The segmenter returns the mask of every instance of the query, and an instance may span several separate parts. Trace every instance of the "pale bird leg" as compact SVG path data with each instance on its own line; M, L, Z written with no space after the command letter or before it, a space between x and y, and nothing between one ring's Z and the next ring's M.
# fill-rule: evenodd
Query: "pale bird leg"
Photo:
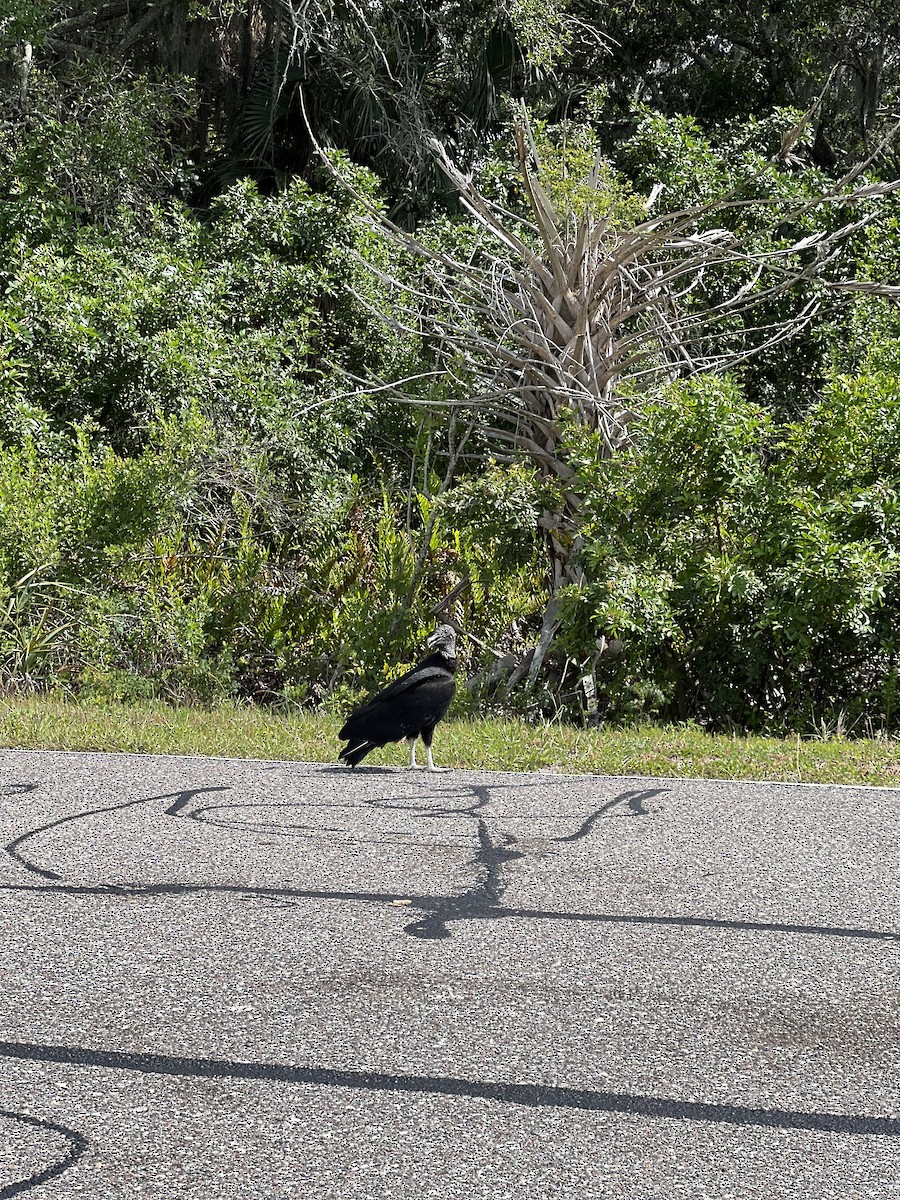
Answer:
M416 746L417 736L407 737L406 741L410 749L410 760L408 765L409 769L420 768L420 764L417 763L416 758ZM430 758L430 749L429 751L429 760Z
M432 756L432 749L430 745L426 746L427 754L427 762L426 771L434 773L447 771L451 768L443 767L439 767L435 766Z

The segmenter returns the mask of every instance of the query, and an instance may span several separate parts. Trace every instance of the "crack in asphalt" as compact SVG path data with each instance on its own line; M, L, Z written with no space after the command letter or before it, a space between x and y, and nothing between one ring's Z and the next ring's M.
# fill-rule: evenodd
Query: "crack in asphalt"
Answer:
M168 896L177 897L204 894L220 894L259 899L265 901L314 899L396 906L399 900L430 913L436 906L466 898L411 895L407 892L373 892L300 889L233 884L192 884L163 882L151 884L132 883L91 885L67 884L0 884L0 892L7 892L115 897L131 900ZM896 942L900 942L900 932L836 926L823 926L682 915L651 915L624 913L589 913L497 905L474 908L466 913L472 919L513 918L610 924L622 924L739 930Z
M52 882L48 885L2 883L0 891L71 895L117 896L130 899L205 894L235 895L267 901L315 899L392 905L403 899L426 915L403 928L414 937L439 939L451 936L446 924L456 921L510 918L738 930L824 936L894 942L900 941L899 932L850 927L809 925L687 915L657 915L618 913L585 913L502 905L508 883L503 868L528 854L514 848L518 839L502 829L496 842L492 837L486 812L495 785L469 785L475 795L470 805L437 808L378 800L367 801L368 806L434 818L465 817L475 819L479 848L471 861L476 873L471 887L453 896L413 895L407 892L347 891L250 885L122 882L94 885L66 883L61 874L33 862L19 848L40 834L69 823L157 801L173 801L163 811L165 815L205 823L206 806L190 811L186 807L198 795L231 790L225 785L187 789L79 811L23 832L4 848L23 870ZM649 815L643 802L671 789L655 788L621 793L590 814L574 833L547 839L548 843L571 843L590 835L600 816L625 803L633 816ZM33 792L38 783L6 785L6 794Z
M462 817L475 819L479 847L472 861L474 876L471 886L458 895L437 898L419 897L417 907L426 910L426 915L404 927L409 935L423 939L440 940L453 936L447 924L464 920L513 915L511 910L500 912L502 899L509 882L504 867L527 856L523 850L513 849L519 841L513 834L500 829L495 841L489 826L486 810L491 801L492 785L468 785L473 793L472 804L435 809L424 805L396 804L387 800L366 801L372 807L416 813L431 818ZM186 789L177 792L128 800L67 815L22 833L5 847L6 853L24 870L62 885L64 878L59 872L40 866L22 851L23 846L41 834L73 822L158 801L173 801L162 811L168 816L193 820L200 824L228 824L207 816L213 806L188 807L197 796L231 790L225 785ZM623 803L627 803L633 815L648 815L642 800L668 792L667 787L627 792L613 798L585 819L573 834L546 839L555 843L571 843L588 836L601 815ZM103 893L139 894L140 885L102 884ZM256 889L246 888L243 894L254 894ZM38 785L24 785L32 790Z

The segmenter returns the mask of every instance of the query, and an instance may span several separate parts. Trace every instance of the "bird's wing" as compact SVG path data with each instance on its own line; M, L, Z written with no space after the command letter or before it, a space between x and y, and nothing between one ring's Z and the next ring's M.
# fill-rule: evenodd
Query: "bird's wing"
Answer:
M391 699L404 692L439 679L453 679L447 669L438 665L418 666L402 676L373 698L372 703Z
M367 718L377 718L386 716L396 702L402 697L406 698L416 693L422 686L447 683L451 697L455 686L455 681L452 674L445 668L438 665L430 664L414 668L396 680L385 689L351 712L348 716L339 734L340 739L346 739L362 734L368 727L365 723ZM403 736L402 730L398 736Z

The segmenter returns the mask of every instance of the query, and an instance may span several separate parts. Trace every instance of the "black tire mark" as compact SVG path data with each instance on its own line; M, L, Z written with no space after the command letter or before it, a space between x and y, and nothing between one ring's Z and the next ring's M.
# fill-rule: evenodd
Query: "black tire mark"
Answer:
M447 1076L401 1075L357 1070L184 1057L59 1045L0 1042L0 1057L175 1076L221 1079L237 1079L396 1093L447 1095L536 1108L559 1108L669 1119L859 1135L900 1136L900 1118L892 1117L764 1108L529 1083L471 1080Z
M26 1178L0 1188L0 1200L8 1200L44 1183L61 1174L72 1166L81 1158L88 1146L87 1140L78 1132L58 1124L16 1112L0 1110L0 1117L43 1130L59 1134L67 1140L69 1147L66 1156L48 1167Z

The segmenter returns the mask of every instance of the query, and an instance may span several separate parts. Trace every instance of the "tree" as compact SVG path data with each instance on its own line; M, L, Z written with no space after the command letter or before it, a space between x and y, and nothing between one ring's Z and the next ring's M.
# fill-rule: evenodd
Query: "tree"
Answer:
M603 28L613 49L604 72L603 123L616 134L633 120L634 103L648 104L661 113L691 113L707 128L726 121L742 120L789 105L807 109L828 78L834 77L825 102L814 115L809 151L816 163L827 168L868 151L884 116L897 101L897 70L900 65L900 40L893 7L888 0L786 0L772 5L737 3L732 0L644 0L598 4L596 0L572 0L571 15ZM596 87L596 64L576 39L568 48L560 75L568 88L557 104L558 114L579 115L579 106L590 106Z
M640 198L597 156L584 175L572 177L563 158L556 173L545 165L529 124L523 120L516 129L516 150L524 206L518 214L490 199L437 142L432 149L474 223L477 237L462 254L407 233L373 212L379 230L423 265L417 289L388 270L377 270L380 283L399 299L395 321L422 334L430 352L431 369L412 380L356 380L421 406L440 406L476 414L485 435L516 455L525 455L557 490L558 504L542 516L552 593L531 675L536 673L556 626L559 591L579 578L577 529L582 502L575 472L565 453L567 423L594 431L607 457L628 444L634 411L676 378L729 372L753 355L787 341L813 319L830 291L851 289L900 291L853 279L840 260L849 240L878 217L877 200L900 188L900 182L869 182L861 164L832 184L815 175L812 187L785 186L792 178L764 163L738 186L711 199L653 216L660 187ZM440 380L441 395L422 394L421 382ZM794 292L799 300L787 311L777 303ZM804 117L782 143L803 136Z
M193 96L193 110L183 105L170 127L173 140L195 166L192 197L203 202L245 174L274 186L310 166L313 155L307 119L318 142L350 153L356 162L373 168L384 178L393 201L411 220L448 186L427 149L428 136L439 135L466 160L506 115L507 97L551 96L557 65L575 35L563 0L442 0L437 4L391 0L362 5L346 0L141 0L89 3L85 0L10 0L10 14L0 17L0 39L11 46L11 67L6 90L17 115L27 105L27 92L43 71L58 79L84 77L84 64L122 77L140 77L177 95L186 90ZM597 48L603 39L588 23L577 22L580 40Z

